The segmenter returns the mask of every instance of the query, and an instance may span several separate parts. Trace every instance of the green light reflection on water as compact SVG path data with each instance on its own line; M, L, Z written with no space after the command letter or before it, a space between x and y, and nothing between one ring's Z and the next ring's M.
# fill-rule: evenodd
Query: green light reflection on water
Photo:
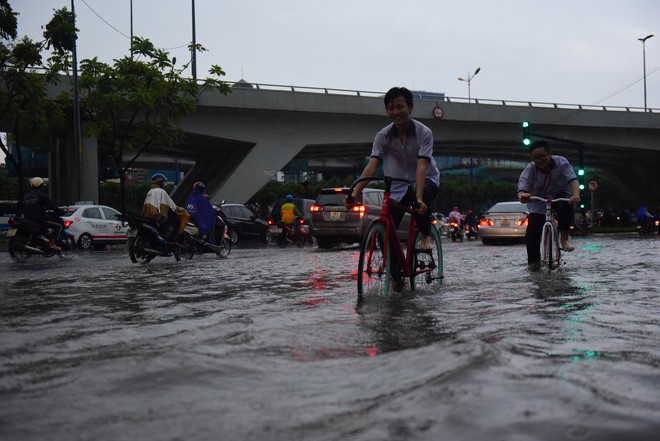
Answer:
M599 251L603 248L602 247L601 245L588 245L581 247L581 249L589 251Z

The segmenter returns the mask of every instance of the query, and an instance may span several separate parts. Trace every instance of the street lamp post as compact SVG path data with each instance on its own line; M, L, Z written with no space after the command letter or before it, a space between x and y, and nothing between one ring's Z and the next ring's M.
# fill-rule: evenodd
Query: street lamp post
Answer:
M638 40L642 42L643 48L643 68L644 72L643 73L644 95L644 109L646 113L647 111L647 98L646 75L646 69L645 48L645 44L648 39L654 36L655 35L651 34L643 38L638 38Z
M468 86L468 102L471 102L471 97L470 84L472 79L480 72L480 68L477 68L474 73L475 74L469 75L468 73L467 79L460 77L457 79L461 81L467 82Z

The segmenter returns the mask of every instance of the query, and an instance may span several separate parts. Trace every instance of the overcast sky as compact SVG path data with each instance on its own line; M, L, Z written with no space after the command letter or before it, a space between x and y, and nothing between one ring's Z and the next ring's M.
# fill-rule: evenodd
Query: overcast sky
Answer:
M643 47L638 38L657 34L646 42L647 106L660 108L660 0L373 0L196 0L196 40L209 51L198 55L197 76L202 78L211 64L219 64L226 72L225 80L288 85L351 89L382 92L395 85L467 98L468 84L457 79L481 70L471 81L471 96L477 98L644 107L643 72ZM129 53L131 0L75 0L79 31L78 60L97 56L106 63ZM133 0L133 34L148 38L180 60L191 57L185 46L192 40L192 0ZM71 0L8 0L18 16L19 34L41 40L42 26L50 20L54 9L71 6Z

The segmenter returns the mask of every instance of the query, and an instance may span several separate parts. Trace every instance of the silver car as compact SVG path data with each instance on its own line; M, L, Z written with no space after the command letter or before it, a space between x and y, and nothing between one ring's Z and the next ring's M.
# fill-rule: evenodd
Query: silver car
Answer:
M361 196L354 205L347 207L343 204L343 200L347 196L349 189L345 187L339 188L328 188L322 189L311 208L310 232L316 239L319 248L328 248L337 243L359 243L371 222L380 216L383 200L384 190L373 188L364 188ZM399 226L398 234L401 239L407 237L410 216L406 213Z
M520 242L524 240L527 224L527 217L529 212L526 205L517 201L501 202L494 205L487 211L482 216L479 222L479 234L484 244L507 241L510 242Z

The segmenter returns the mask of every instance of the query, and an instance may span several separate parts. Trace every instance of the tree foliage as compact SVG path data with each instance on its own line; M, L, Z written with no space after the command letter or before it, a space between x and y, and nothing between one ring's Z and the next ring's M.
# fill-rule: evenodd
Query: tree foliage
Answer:
M0 0L0 125L5 131L12 131L16 154L12 154L4 144L0 144L8 162L16 169L20 183L23 177L23 169L21 149L25 145L36 146L46 150L53 145L54 134L62 131L64 110L62 109L60 100L47 98L46 92L48 77L37 71L43 64L41 51L46 42L35 42L26 37L17 40L17 14L12 9L7 0ZM61 9L51 21L55 25L67 18L60 14ZM18 200L22 200L22 186L18 186ZM59 35L59 38L71 38L60 35L53 31L53 35Z
M132 163L149 146L164 148L181 143L185 137L180 125L182 118L195 110L197 98L205 89L212 88L224 94L229 92L228 85L216 77L225 75L220 67L214 65L209 72L210 76L201 84L190 78L182 77L182 71L188 66L176 67L176 59L171 59L167 52L157 48L147 39L134 37L130 55L115 60L112 65L100 61L96 58L81 60L79 81L81 116L87 134L97 137L106 157L110 155L116 164L121 164L125 154L131 152L132 160L124 163L119 175L121 182L125 182L125 173ZM54 60L54 64L66 65L66 57ZM122 201L126 200L123 192ZM124 202L120 206L125 209Z

